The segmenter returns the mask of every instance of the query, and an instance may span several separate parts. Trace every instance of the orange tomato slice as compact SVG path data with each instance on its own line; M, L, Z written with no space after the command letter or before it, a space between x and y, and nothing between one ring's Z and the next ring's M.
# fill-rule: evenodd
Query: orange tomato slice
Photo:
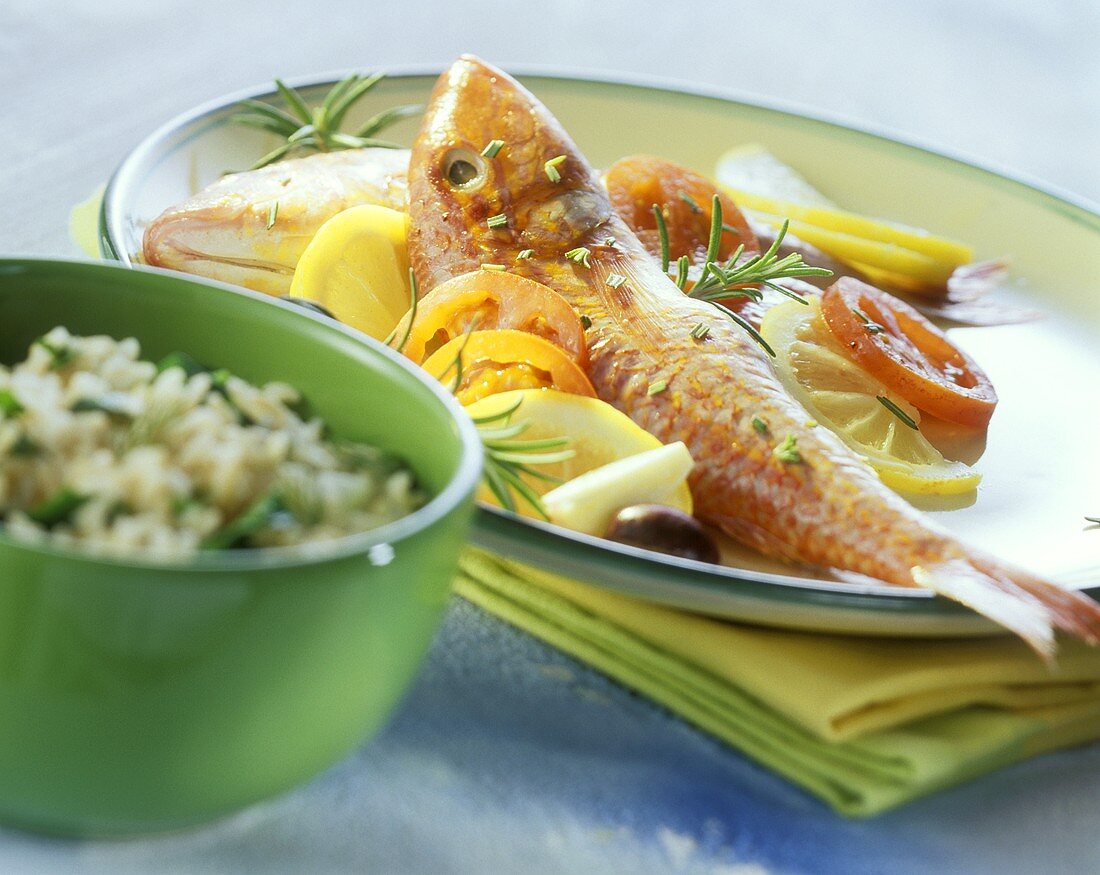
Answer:
M912 307L888 294L848 276L827 288L822 296L821 307L825 323L853 359L883 384L922 411L944 420L978 428L987 426L998 400L989 377L968 355L952 343L942 331Z
M453 391L461 403L468 404L497 393L519 389L554 388L565 393L595 397L595 390L583 371L561 348L538 336L514 329L498 329L474 332L454 338L428 357L421 367L446 385L453 385L457 375L459 380ZM456 365L461 355L461 374Z
M418 302L416 318L403 352L418 364L457 337L461 337L471 330L513 329L537 335L564 350L581 369L587 364L587 348L584 329L577 313L563 297L541 283L510 273L479 270L456 277L438 286ZM401 337L406 322L396 332Z
M652 156L641 155L620 159L610 167L604 179L612 205L652 256L661 257L660 237L652 208L655 204L661 209L668 233L671 264L682 255L687 255L694 266L702 267L707 254L713 210L713 197L717 195L721 204L724 229L721 236L718 257L724 261L743 243L745 258L760 254L760 247L744 216L733 200L711 180L676 163ZM721 303L739 308L745 301L745 297L732 297Z

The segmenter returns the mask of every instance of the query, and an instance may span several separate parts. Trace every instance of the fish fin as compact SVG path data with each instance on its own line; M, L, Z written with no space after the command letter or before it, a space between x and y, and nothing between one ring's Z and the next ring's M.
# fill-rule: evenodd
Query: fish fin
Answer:
M1055 627L1093 646L1100 644L1100 604L1084 593L1076 590L1064 588L1031 573L1004 565L993 559L978 557L971 560L978 568L988 574L1009 579L1015 586L1029 594L1045 606L1053 619Z
M1020 636L1049 666L1054 667L1056 647L1054 633L1055 624L1062 628L1061 612L1054 612L1047 602L1026 591L1006 575L994 568L983 569L966 559L959 558L924 566L915 566L911 571L914 582L954 601L961 603Z

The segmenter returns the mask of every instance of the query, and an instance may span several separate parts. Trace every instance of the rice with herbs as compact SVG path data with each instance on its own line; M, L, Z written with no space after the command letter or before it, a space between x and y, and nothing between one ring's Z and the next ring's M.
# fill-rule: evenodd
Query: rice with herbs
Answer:
M24 540L72 545L100 554L181 559L206 549L303 545L369 530L408 515L425 501L409 468L374 446L326 440L324 422L294 412L301 399L294 388L274 381L259 388L224 371L207 371L182 353L156 364L140 359L140 346L133 337L119 341L107 336L75 337L59 326L34 342L25 361L10 368L0 366L0 517L8 533Z

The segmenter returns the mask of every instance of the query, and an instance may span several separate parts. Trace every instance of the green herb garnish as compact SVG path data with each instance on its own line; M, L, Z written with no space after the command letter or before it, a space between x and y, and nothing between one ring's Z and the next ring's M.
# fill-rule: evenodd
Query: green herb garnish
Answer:
M773 450L773 455L782 462L790 464L796 464L801 463L803 459L797 447L797 440L794 435L788 433L782 443Z
M534 253L533 249L528 248L520 251L516 257L516 261L530 259Z
M158 374L174 367L181 368L185 373L189 377L208 372L209 368L188 354L176 351L169 354L162 358L156 368Z
M505 142L499 139L494 139L489 141L481 152L482 156L490 159L495 158L504 146Z
M586 315L582 314L579 318L583 328L586 329L590 328L592 324L592 320Z
M27 511L27 517L48 528L70 521L74 512L89 500L90 496L78 492L68 487L63 487Z
M623 285L627 281L627 277L617 273L610 273L606 279L607 285L616 289Z
M279 201L275 200L269 210L266 226L266 230L271 230L275 224L277 219L279 208Z
M516 496L523 500L546 520L550 519L539 495L522 477L526 476L555 484L561 480L537 470L533 466L558 463L573 457L574 451L566 448L570 440L566 437L537 440L517 440L519 436L530 427L530 422L511 423L511 418L523 401L519 398L512 406L498 413L473 418L484 447L484 466L483 480L503 507L513 512L517 511Z
M710 329L708 325L703 322L699 322L691 329L690 336L697 340L704 340L709 335Z
M899 419L902 423L914 430L919 430L919 424L887 396L876 396L876 400Z
M544 171L550 182L555 183L560 182L561 176L558 167L567 159L567 155L560 155L548 160L544 164Z
M1085 520L1095 524L1100 525L1100 517L1087 517L1086 515Z
M414 271L411 266L408 270L408 276L410 292L410 306L403 320L407 319L405 330L401 340L394 348L398 352L403 352L410 336L417 313L418 301L418 284ZM395 338L398 326L393 329L384 342L388 347Z
M690 263L689 257L685 255L680 257L677 262L677 276L675 282L678 288L683 291L686 285L688 278Z
M647 391L647 396L653 396L661 393L666 390L668 385L667 381L662 379L655 381L648 386Z
M269 522L272 516L283 509L282 501L277 493L268 493L261 496L223 527L206 538L201 544L201 549L212 550L230 549L265 527Z
M27 435L23 432L12 445L9 451L12 456L23 458L31 458L36 457L42 454L42 447Z
M688 295L702 300L711 301L729 298L733 293L759 298L759 292L745 286L763 285L804 304L809 304L806 299L775 283L779 279L812 276L829 276L833 273L828 269L806 265L799 253L791 253L780 259L777 253L787 232L789 221L785 220L768 250L747 260L741 264L736 264L744 253L744 244L740 244L724 263L709 260L704 264L701 277ZM716 225L720 235L721 229L720 207L715 216L719 221L712 224L712 230Z
M586 268L590 268L590 250L585 247L577 247L564 253L564 257L569 260L581 264Z
M12 418L24 412L25 408L18 400L9 388L0 389L0 413L3 413L5 417Z
M486 221L487 226L492 229L495 228L506 227L508 224L508 217L504 214L497 214L489 217Z
M115 416L131 416L124 393L109 392L97 398L83 398L76 401L70 408L72 413L95 412L101 412Z
M758 416L754 416L751 421L751 425L756 432L762 435L766 434L768 431L768 426L766 422Z
M652 209L655 220L656 228L659 236L661 252L661 268L663 273L668 273L670 262L670 244L668 231L663 212L658 204L653 204Z
M506 266L502 264L492 263L483 263L480 265L480 269L490 271L502 271L506 270Z
M885 330L883 326L872 320L861 310L854 306L851 310L863 324L868 332L872 334L877 334L881 333Z
M282 109L260 100L248 99L239 103L240 112L230 118L233 122L273 133L285 139L284 143L255 162L249 169L255 170L302 150L320 151L324 152L368 147L401 148L399 144L376 138L377 134L402 119L422 112L423 106L416 104L401 105L377 113L352 133L340 131L348 111L384 77L383 72L367 76L353 74L337 83L328 92L320 105L311 109L297 90L276 79L276 87L287 108Z
M701 214L703 211L700 205L687 193L681 190L678 193L679 198L688 205L692 212L696 214Z
M68 345L58 345L52 342L44 336L36 339L33 344L41 346L49 352L53 358L50 366L51 370L59 370L64 368L73 363L78 357L77 351Z

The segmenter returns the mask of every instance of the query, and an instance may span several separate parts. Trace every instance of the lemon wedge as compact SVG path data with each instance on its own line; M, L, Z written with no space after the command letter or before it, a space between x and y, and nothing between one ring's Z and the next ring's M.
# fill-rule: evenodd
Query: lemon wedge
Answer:
M669 504L676 491L684 486L694 463L690 453L682 442L674 442L592 469L543 495L543 504L552 522L574 530L603 537L616 513L626 507L638 504Z
M407 214L376 205L361 205L338 213L321 226L303 253L296 267L290 290L292 296L311 300L325 307L340 321L380 340L386 338L409 308L408 259L406 244Z
M942 284L955 268L974 259L972 247L921 229L862 215L842 209L819 192L795 171L756 143L731 149L719 158L716 167L717 180L735 202L761 220L778 227L784 219L789 219L792 234L846 262L919 283L933 285Z
M730 148L718 159L715 172L717 181L728 188L804 205L837 209L836 204L815 188L793 168L780 160L759 143L749 143Z
M901 492L929 495L957 495L975 489L982 476L963 463L946 460L918 429L912 428L878 399L885 398L917 424L921 418L918 411L845 356L821 318L819 300L811 299L809 307L792 300L775 306L765 314L760 332L776 352L775 367L781 382L817 422L838 434L850 447L865 458L887 485Z
M574 456L562 462L537 466L540 472L566 483L598 468L663 447L661 442L611 405L594 398L564 393L549 389L528 389L503 392L489 396L467 406L467 411L476 418L504 411L520 400L520 405L512 417L512 423L526 422L530 425L516 440L569 437ZM634 475L636 490L627 504L650 502L669 505L690 514L693 508L691 494L686 482L686 472L670 478L660 462L670 463L670 457L658 457L658 463ZM529 484L541 496L554 488L556 484L533 480ZM491 504L499 504L484 485L478 493L478 499Z

